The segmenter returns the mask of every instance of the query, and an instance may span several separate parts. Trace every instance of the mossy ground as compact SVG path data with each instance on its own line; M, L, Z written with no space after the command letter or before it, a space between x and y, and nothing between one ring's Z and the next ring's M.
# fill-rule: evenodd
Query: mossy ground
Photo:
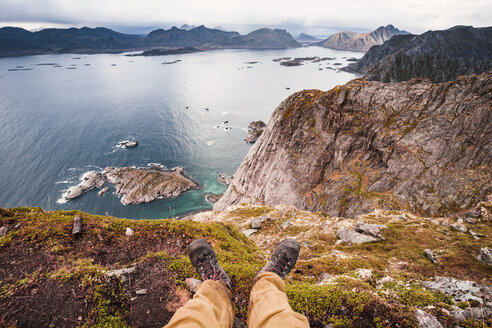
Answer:
M401 211L377 211L351 219L331 217L326 214L298 211L289 206L266 207L262 206L238 205L220 213L214 213L210 216L206 213L197 214L194 219L200 221L217 221L230 223L240 230L249 229L252 219L260 217L268 218L257 233L250 237L260 248L268 253L281 240L287 237L295 238L301 245L301 253L295 270L290 274L287 289L293 308L305 313L312 323L331 323L337 327L352 327L389 326L412 327L412 316L415 308L433 307L435 314L444 323L452 321L440 312L449 308L453 302L449 296L425 289L421 282L437 276L447 276L462 280L471 280L492 285L492 269L476 259L481 247L492 247L492 221L486 218L476 219L474 224L464 223L468 230L465 234L449 226L457 223L457 218L425 218ZM340 228L349 228L359 221L387 225L382 231L385 241L355 245L337 243L336 231ZM348 318L340 308L349 313L358 313L351 300L359 300L368 307L359 316ZM328 286L315 286L323 273L334 275ZM439 260L436 265L425 256L424 249L431 249ZM370 271L369 276L360 275L361 270ZM381 305L385 310L379 313L375 308ZM470 231L480 234L480 238L475 238ZM370 306L365 302L370 299Z
M1 211L0 226L8 226L9 232L0 239L0 326L23 327L27 326L38 327L162 327L171 317L174 312L189 299L190 295L184 288L184 280L188 277L197 277L187 256L187 245L196 238L203 238L209 241L216 251L219 259L234 281L234 292L238 295L236 303L238 316L245 316L251 280L261 264L256 259L261 252L253 243L232 227L216 223L198 224L190 221L164 220L130 220L92 215L76 211L61 211L45 212L38 208L18 208ZM135 266L135 270L125 280L106 277L105 271ZM76 238L71 235L74 216L81 216L83 224L82 236ZM135 290L147 289L147 295L136 295ZM125 236L126 227L134 231L133 236Z
M419 282L438 274L491 283L491 270L476 260L475 254L481 245L491 247L491 222L479 222L468 227L489 238L474 239L471 235L452 230L441 223L452 219L431 220L407 215L407 221L399 220L400 212L381 212L358 218L370 223L384 223L389 227L383 231L386 241L366 245L350 246L336 243L336 227L352 224L354 220L329 217L322 213L301 212L289 207L244 206L218 213L198 213L196 220L221 222L200 222L188 220L130 220L92 215L77 211L56 211L46 212L39 208L0 209L0 226L8 226L8 233L0 238L0 326L13 327L35 326L94 327L161 327L166 324L174 312L192 296L183 288L186 277L198 278L187 257L187 244L197 238L204 238L214 247L219 260L233 281L237 316L245 322L252 279L278 241L286 237L295 237L302 245L300 261L287 280L287 293L292 307L308 317L312 327L322 327L328 323L338 327L415 327L414 309L432 305L437 312L450 306L451 300L443 294L427 291ZM257 234L247 239L240 231L249 227L251 219L263 216L269 217ZM135 271L123 278L108 278L105 271L135 266ZM83 224L82 236L75 238L71 233L74 216L81 216ZM422 252L425 248L434 249L439 258L437 266L428 261ZM316 284L322 272L334 275L324 286ZM361 277L359 269L371 269L371 277ZM135 290L147 289L146 295L136 295ZM134 231L133 235L125 236L127 226Z

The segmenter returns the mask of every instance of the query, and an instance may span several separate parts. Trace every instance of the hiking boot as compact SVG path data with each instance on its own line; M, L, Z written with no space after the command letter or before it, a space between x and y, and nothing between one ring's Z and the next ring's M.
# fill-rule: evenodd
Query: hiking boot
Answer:
M203 280L212 280L222 282L226 285L227 288L231 289L231 281L229 277L225 271L218 263L216 255L212 248L204 239L198 239L189 244L189 257L191 262L195 269L200 275Z
M285 239L278 244L272 254L270 260L266 264L255 276L255 279L260 273L267 272L272 272L278 275L283 278L293 269L299 256L300 248L299 244L293 239Z

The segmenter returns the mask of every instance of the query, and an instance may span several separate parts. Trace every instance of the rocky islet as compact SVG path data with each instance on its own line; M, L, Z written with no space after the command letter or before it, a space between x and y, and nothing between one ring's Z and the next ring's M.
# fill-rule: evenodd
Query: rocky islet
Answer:
M191 189L197 189L201 186L184 174L184 167L176 167L171 170L164 170L156 168L144 168L124 167L120 168L110 167L106 167L103 172L91 171L84 175L80 184L69 188L64 197L68 200L78 197L87 191L96 187L102 189L97 193L100 197L109 190L109 187L102 187L107 183L113 184L117 194L122 195L121 201L124 205L150 202L156 199L177 197L182 193Z

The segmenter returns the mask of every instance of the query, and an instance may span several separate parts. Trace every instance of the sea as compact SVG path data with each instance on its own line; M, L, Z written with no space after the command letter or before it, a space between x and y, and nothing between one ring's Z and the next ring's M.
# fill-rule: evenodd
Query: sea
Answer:
M151 57L130 57L125 54L106 54L86 55L64 54L32 56L0 59L0 207L39 206L46 210L81 210L89 213L136 219L179 217L191 212L209 210L213 206L204 199L207 193L222 194L227 188L217 181L218 173L232 176L251 147L244 139L249 121L263 120L266 124L277 106L292 93L305 89L328 90L359 76L338 70L349 63L347 59L361 57L364 53L334 50L318 47L304 47L284 50L220 50L178 55ZM94 189L73 200L66 200L62 197L70 187L78 184L86 173L93 170L100 171L109 166L149 167L155 165L170 169L176 166L184 166L187 175L199 183L201 189L188 191L173 199L159 199L145 204L123 205L113 188L101 198ZM284 57L312 57L331 57L335 59L318 62L306 61L302 66L286 67L272 60ZM124 149L116 146L122 140L137 140L138 147Z

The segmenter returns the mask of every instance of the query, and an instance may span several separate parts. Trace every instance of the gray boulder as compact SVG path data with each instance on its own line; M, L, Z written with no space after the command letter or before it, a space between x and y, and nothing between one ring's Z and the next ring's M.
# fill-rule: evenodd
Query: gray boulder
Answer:
M368 235L357 232L353 230L342 228L337 231L337 236L340 240L349 244L360 244L370 242L377 242L378 238Z
M253 219L251 222L251 228L254 229L260 229L263 223L267 221L268 220L272 220L272 218L264 216L262 217Z
M433 250L427 249L425 249L424 252L426 256L432 263L436 264L438 262L435 256L432 251Z
M443 328L443 325L433 316L418 308L415 312L415 316L418 322L418 328Z
M452 224L451 226L454 230L459 231L465 233L468 231L467 227L462 224Z
M478 256L478 260L490 266L491 264L492 266L492 249L487 247L485 247L480 249L480 252Z
M354 229L357 232L364 234L369 235L381 240L385 240L381 233L380 229L388 227L385 225L372 224L368 224L363 222L359 222L355 224Z

